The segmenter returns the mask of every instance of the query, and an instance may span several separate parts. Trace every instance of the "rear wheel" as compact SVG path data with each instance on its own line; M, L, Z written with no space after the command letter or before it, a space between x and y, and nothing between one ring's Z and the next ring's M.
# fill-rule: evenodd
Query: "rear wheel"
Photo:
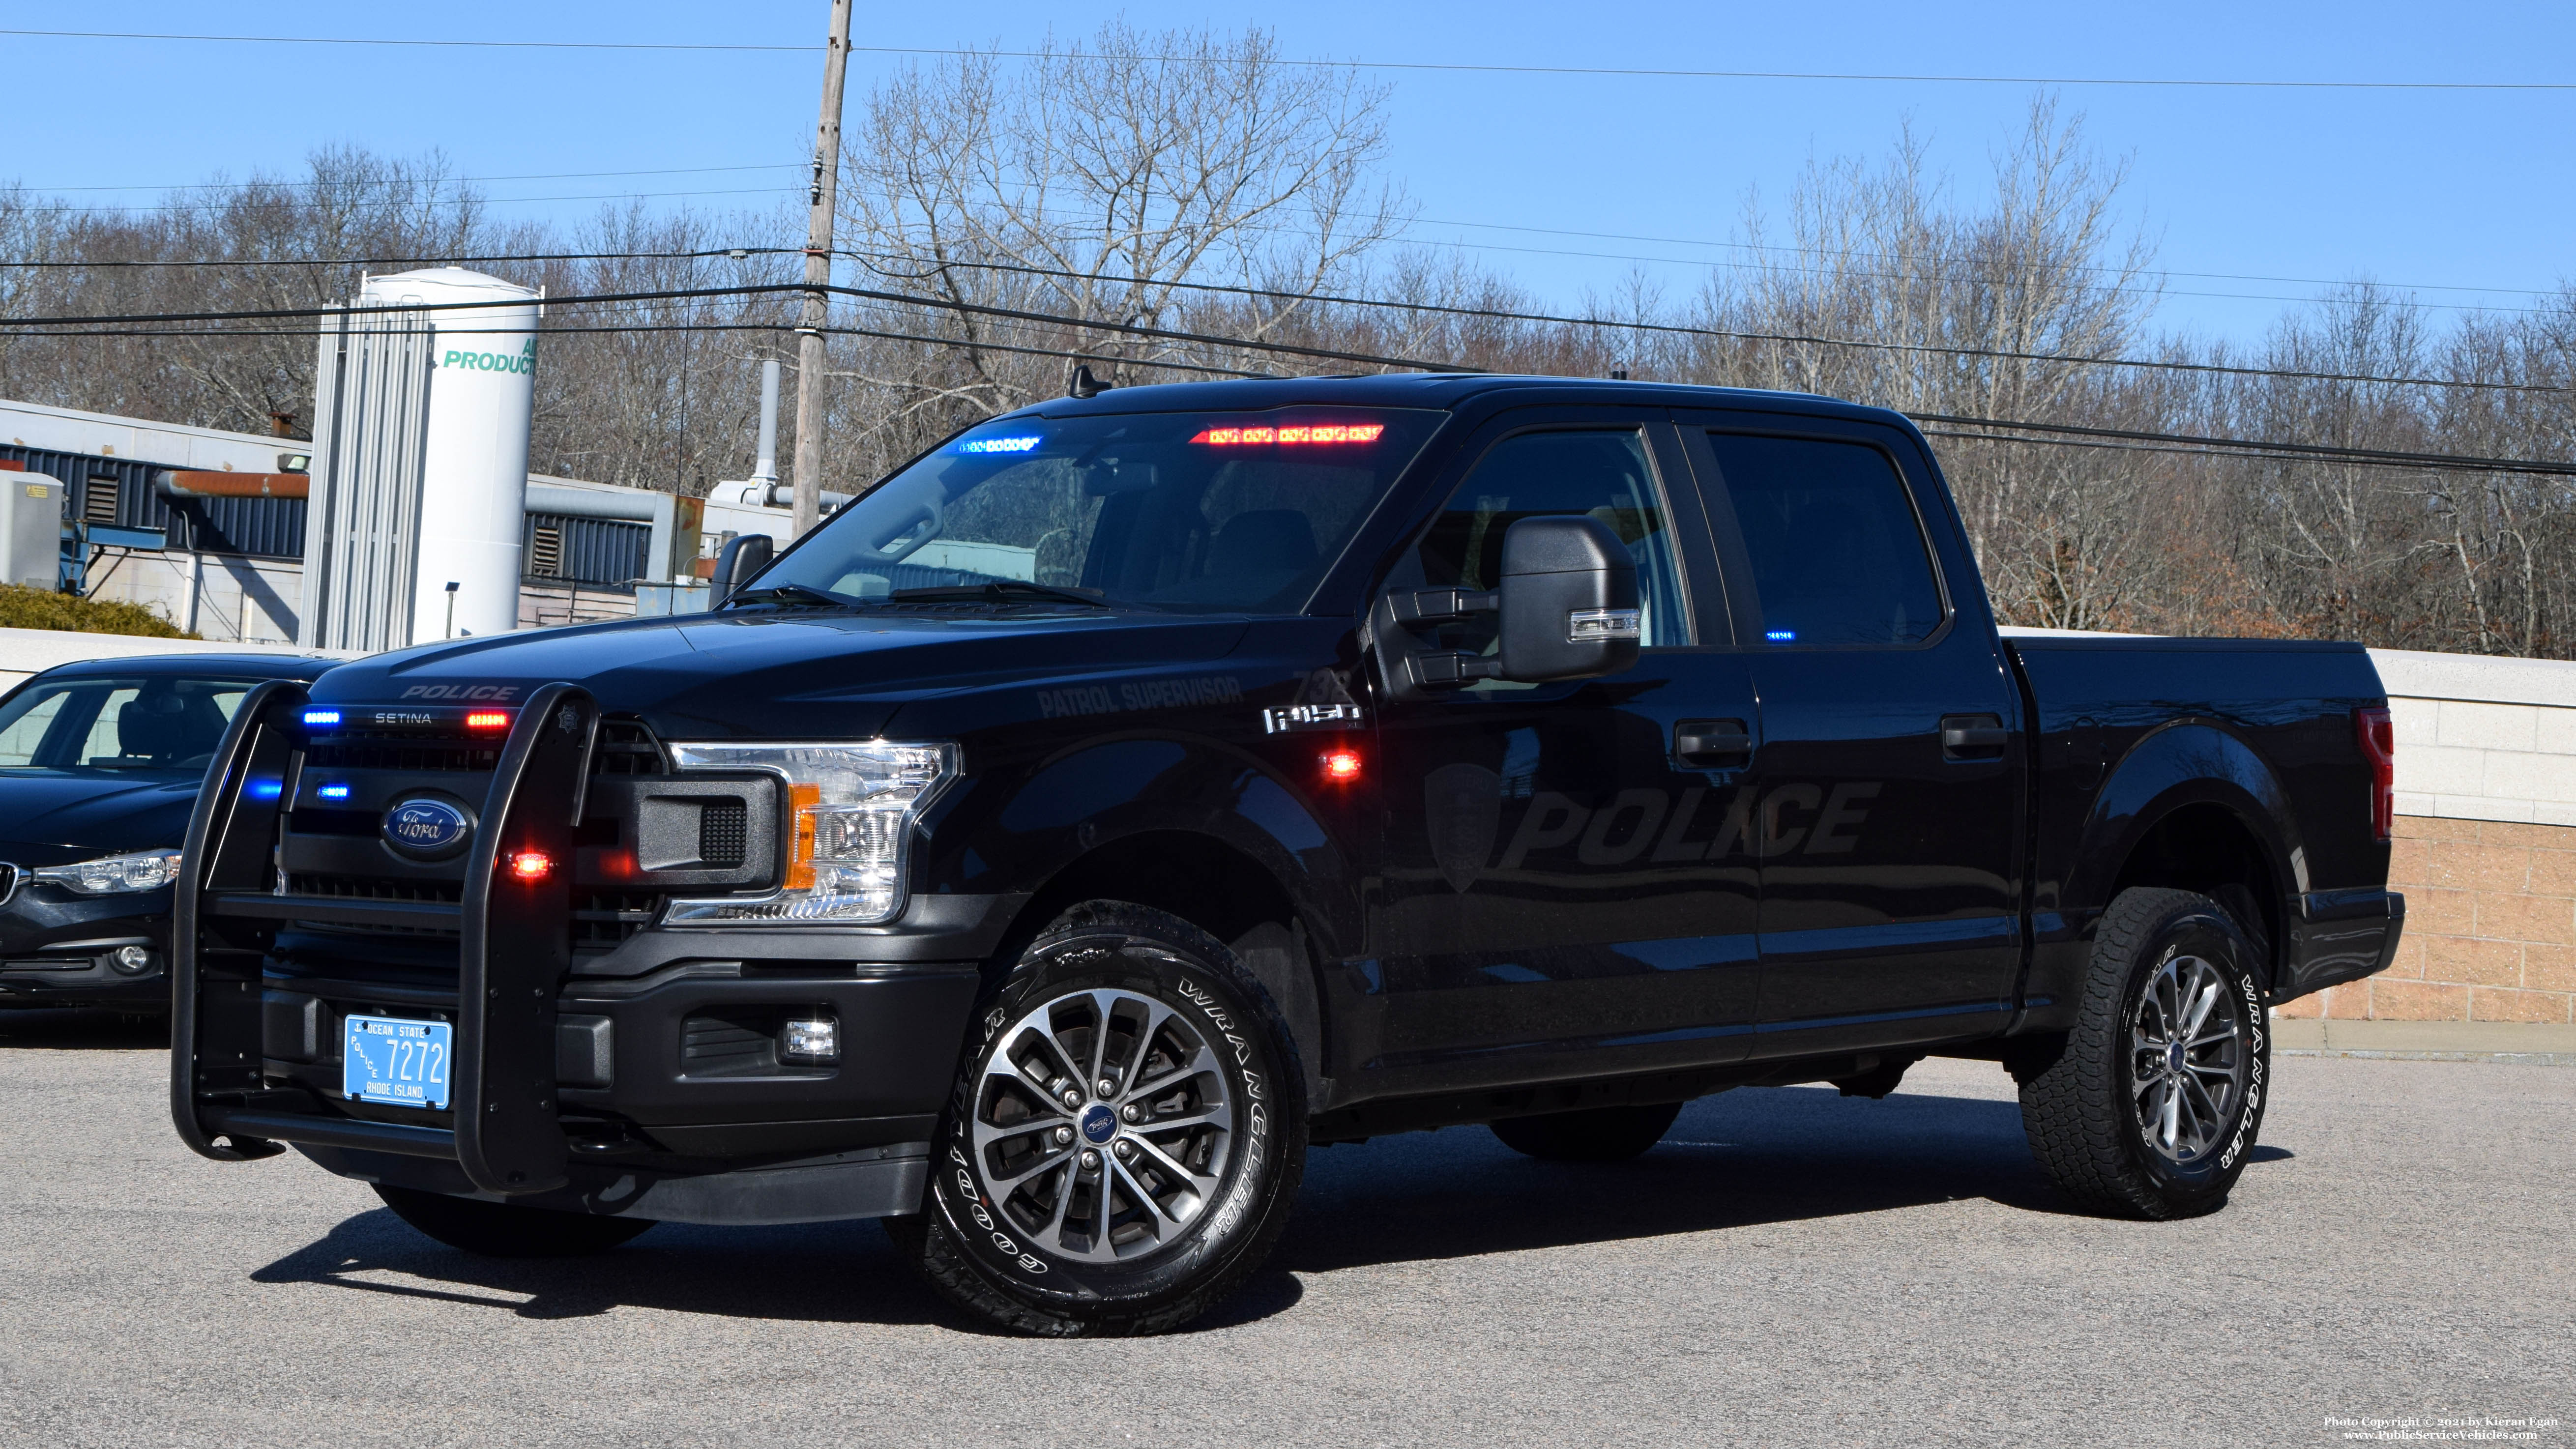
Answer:
M424 1234L451 1247L482 1256L512 1258L585 1256L621 1245L656 1225L654 1221L550 1210L377 1184L374 1191L398 1217Z
M1679 1115L1681 1103L1605 1107L1502 1120L1490 1124L1492 1132L1508 1146L1528 1156L1544 1160L1595 1163L1625 1161L1643 1153L1658 1143Z
M1270 998L1227 948L1185 921L1135 905L1093 901L1068 912L1030 945L982 1016L942 1123L923 1213L884 1220L894 1241L948 1300L989 1323L1020 1332L1058 1336L1156 1333L1187 1323L1235 1289L1270 1252L1296 1194L1305 1147L1303 1080L1293 1041Z
M2209 1213L2223 1206L2257 1138L2268 1088L2268 1028L2250 948L2235 921L2209 897L2179 890L2137 888L2120 893L2099 924L2078 1022L2060 1045L2017 1065L2026 1133L2034 1155L2061 1191L2089 1210L2159 1220Z

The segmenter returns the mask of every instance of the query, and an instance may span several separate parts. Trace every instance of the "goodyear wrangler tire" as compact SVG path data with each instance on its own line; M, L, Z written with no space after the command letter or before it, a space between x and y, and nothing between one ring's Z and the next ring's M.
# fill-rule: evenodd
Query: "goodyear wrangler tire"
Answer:
M1068 911L1031 943L977 1019L935 1147L923 1213L886 1220L889 1233L941 1294L999 1328L1055 1336L1141 1334L1171 1330L1206 1311L1260 1266L1282 1230L1302 1173L1306 1129L1303 1078L1293 1040L1270 997L1222 944L1182 920L1137 905L1094 901Z
M2206 896L2177 890L2141 888L2121 892L2099 924L2078 1021L2052 1059L2030 1062L2019 1074L2026 1135L2036 1159L2062 1192L2090 1211L2163 1220L2205 1214L2223 1206L2257 1139L2268 1091L2268 1031L2262 990L2245 936L2224 910Z

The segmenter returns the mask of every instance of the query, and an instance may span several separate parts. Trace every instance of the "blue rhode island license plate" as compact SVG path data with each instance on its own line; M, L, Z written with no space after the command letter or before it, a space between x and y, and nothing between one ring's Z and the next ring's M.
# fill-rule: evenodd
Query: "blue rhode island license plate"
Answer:
M356 1015L344 1019L344 1093L349 1099L421 1108L444 1109L449 1105L449 1068L452 1057L453 1028L451 1023Z

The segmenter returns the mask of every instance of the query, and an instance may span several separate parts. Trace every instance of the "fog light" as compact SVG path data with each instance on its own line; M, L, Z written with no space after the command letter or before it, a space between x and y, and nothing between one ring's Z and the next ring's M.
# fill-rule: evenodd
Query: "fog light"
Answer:
M109 954L109 963L116 972L128 975L141 975L150 971L155 965L154 953L146 947L135 945L126 945Z
M838 1060L837 1020L829 1017L788 1020L783 1029L781 1056L783 1060L800 1063L830 1063Z

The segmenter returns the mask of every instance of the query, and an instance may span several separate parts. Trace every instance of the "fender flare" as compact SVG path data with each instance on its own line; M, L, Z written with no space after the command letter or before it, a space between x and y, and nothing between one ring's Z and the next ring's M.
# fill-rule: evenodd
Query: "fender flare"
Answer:
M2304 850L2294 805L2273 768L2249 745L2216 719L2187 716L2149 732L2114 764L2090 804L2078 838L2063 897L2066 909L2090 915L2106 908L2120 872L2142 839L2178 810L2204 804L2221 807L2257 841L2271 870L2285 922L2296 919L2295 895L2306 890Z

